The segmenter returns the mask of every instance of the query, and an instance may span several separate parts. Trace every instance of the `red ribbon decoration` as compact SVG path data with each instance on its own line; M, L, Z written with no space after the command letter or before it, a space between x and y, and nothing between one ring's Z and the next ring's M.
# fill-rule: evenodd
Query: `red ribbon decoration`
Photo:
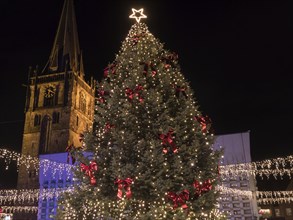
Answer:
M149 70L150 67L152 75L153 76L155 76L157 73L156 69L154 67L153 63L141 62L140 65L144 65L144 69L143 72L147 77L147 74Z
M131 185L133 181L131 178L127 178L123 180L118 178L115 182L115 184L118 184L118 188L117 197L120 199L122 199L123 193L123 187L126 193L126 198L129 199L133 196L132 195L130 184Z
M210 119L206 116L207 117L201 116L195 116L194 119L198 121L201 126L202 131L205 132L207 131L207 124L210 123Z
M174 133L173 129L168 129L170 130L166 133L168 134L160 134L159 138L162 140L162 145L165 146L169 146L172 149L173 153L177 153L178 152L178 148L175 145L174 140L173 142L174 137L173 136L173 131ZM168 149L165 147L163 148L163 152L164 154L168 153Z
M109 132L110 129L115 127L115 125L111 125L111 124L107 122L104 129L105 133Z
M143 98L141 96L140 91L144 90L142 89L144 88L140 85L136 86L134 90L129 88L126 88L125 93L126 91L126 94L131 101L134 97L138 97L139 101L140 102L142 103L143 102Z
M187 95L185 91L186 89L183 87L176 85L178 86L174 85L174 88L176 93L176 97L178 98L180 94L181 93L186 99L187 97Z
M100 97L99 96L98 100L100 103L105 103L106 99L105 98L106 95L109 95L109 93L103 89L99 89L101 90L98 90L98 94Z
M166 69L172 67L170 66L175 67L173 60L174 61L178 59L178 55L175 53L171 53L173 54L170 54L166 56L161 58L161 60L165 63L165 67Z
M94 175L94 171L97 171L98 169L97 163L94 161L92 161L91 160L90 165L86 165L83 163L80 164L81 170L81 171L85 173L85 175L89 176L90 177L90 181L91 185L95 185L96 184L96 180Z
M136 34L132 36L131 40L132 42L132 46L136 45L138 42L139 38L144 36L146 34L144 33L139 33L141 34Z
M115 62L107 66L104 70L104 77L107 78L109 74L109 73L114 74L116 73L116 69L115 66L116 68L116 63Z
M186 201L190 200L189 199L189 191L187 190L183 190L181 193L177 194L173 192L168 192L167 197L167 198L173 202L173 209L175 209L179 206L181 205L182 208L185 209L189 207L186 205Z
M204 193L206 193L210 191L211 189L212 191L212 185L210 179L209 179L205 181L201 184L199 181L195 180L193 184L193 186L195 189L195 197L197 198L203 194Z
M208 191L212 190L212 185L210 179L206 180L202 185L201 190L203 193L210 192Z
M67 158L67 163L69 163L71 157L71 161L73 165L76 161L75 157L72 155L71 151L74 147L72 144L68 146L67 146L65 150L67 153L68 151Z

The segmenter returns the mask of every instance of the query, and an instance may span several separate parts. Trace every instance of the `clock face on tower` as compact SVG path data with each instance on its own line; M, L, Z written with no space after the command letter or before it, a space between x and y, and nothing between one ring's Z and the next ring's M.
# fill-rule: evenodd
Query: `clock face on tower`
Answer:
M50 85L46 87L45 90L44 96L47 98L50 98L54 96L55 94L55 88L51 85Z

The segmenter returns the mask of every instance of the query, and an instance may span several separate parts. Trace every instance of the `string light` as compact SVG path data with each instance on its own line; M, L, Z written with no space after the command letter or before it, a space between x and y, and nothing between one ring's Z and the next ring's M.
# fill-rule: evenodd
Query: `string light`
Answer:
M33 213L37 213L38 211L38 207L34 206L1 206L2 209L4 213L11 213L18 212Z
M29 201L36 202L40 199L44 199L57 198L61 195L66 192L71 192L73 191L73 187L69 187L67 188L59 188L39 189L32 189L6 190L0 190L0 204L4 204L8 202L16 202L21 203Z
M21 154L17 152L6 149L4 149L0 148L0 159L4 159L4 163L7 170L9 166L12 161L16 161L17 166L24 166L27 170L34 169L37 171L40 169L43 170L43 174L46 176L50 170L50 172L52 172L54 178L57 171L58 171L60 175L70 173L75 166L70 164L57 162L50 160L46 159L42 159L40 160L39 158L28 155Z

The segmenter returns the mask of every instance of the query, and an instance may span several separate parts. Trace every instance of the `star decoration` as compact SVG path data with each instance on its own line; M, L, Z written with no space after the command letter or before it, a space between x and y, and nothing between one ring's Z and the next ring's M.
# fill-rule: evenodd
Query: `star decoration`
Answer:
M139 23L141 18L147 18L147 16L143 14L143 10L144 10L143 8L138 10L137 10L133 8L132 9L132 14L128 17L131 18L135 18L138 23ZM137 13L139 13L139 16L137 16Z

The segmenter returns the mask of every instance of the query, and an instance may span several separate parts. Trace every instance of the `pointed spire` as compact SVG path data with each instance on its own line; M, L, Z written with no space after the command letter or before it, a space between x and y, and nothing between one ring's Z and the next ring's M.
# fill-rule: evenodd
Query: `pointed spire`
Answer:
M68 69L75 72L79 72L82 63L79 44L77 29L75 14L73 0L65 0L64 3L62 12L54 42L52 50L47 64L43 71L47 71L49 73L63 71L65 70L66 61L68 61Z
M82 78L84 78L84 71L83 58L83 54L81 50L80 56L79 69L79 73Z

